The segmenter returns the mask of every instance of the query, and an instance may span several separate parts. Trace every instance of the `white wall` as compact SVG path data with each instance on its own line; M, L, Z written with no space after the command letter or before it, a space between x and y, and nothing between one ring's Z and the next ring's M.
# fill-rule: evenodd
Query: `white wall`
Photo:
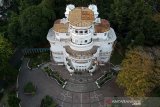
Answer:
M52 53L53 58L55 62L64 62L64 56L63 55L59 55Z
M86 63L77 63L74 61L72 61L72 64L74 68L80 70L84 70L88 69L91 64L91 60L89 63L89 61Z
M97 35L93 35L92 38L95 39L104 40L108 40L108 32L103 32L105 33L94 33Z
M80 51L85 51L90 50L93 46L93 42L89 43L91 44L83 45L78 45L74 44L71 42L70 41L70 46L73 50Z

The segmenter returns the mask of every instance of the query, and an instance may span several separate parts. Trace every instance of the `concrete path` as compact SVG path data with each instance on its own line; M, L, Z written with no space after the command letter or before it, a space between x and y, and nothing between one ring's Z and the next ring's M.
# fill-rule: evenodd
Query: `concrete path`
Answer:
M68 74L66 78L69 77L69 81L66 86L65 89L61 88L61 86L57 84L57 83L54 79L50 79L41 69L35 69L29 70L26 65L27 65L28 59L24 59L23 64L22 62L21 70L19 76L19 96L21 99L21 103L22 107L40 107L41 100L44 96L49 95L58 103L60 107L103 107L104 103L104 97L123 96L123 91L117 87L117 86L114 79L107 83L101 88L99 90L94 82L94 77L80 76L78 78L77 75L71 77L70 78ZM28 81L30 81L34 83L37 87L37 91L35 96L25 95L24 96L23 89L24 86ZM57 69L55 65L54 67L55 71ZM62 72L68 72L63 68L66 71L59 71Z

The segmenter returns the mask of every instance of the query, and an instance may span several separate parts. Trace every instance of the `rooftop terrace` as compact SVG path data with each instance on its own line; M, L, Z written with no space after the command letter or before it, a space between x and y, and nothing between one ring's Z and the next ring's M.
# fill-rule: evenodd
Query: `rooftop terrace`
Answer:
M94 15L93 11L89 9L86 7L78 7L76 8L71 11L70 11L69 15L69 19L68 19L71 25L78 27L85 27L89 26L93 23L94 19Z
M64 23L60 21L64 19L59 19L54 22L54 26L53 27L54 31L63 33L67 33L68 31L68 25L70 24L66 23Z
M100 23L96 24L94 28L95 28L95 33L103 33L109 30L110 29L110 25L108 21L104 19L101 19Z

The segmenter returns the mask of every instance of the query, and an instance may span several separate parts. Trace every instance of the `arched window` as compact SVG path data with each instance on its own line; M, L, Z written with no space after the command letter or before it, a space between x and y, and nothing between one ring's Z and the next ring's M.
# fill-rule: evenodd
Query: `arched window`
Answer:
M74 32L78 34L78 30L74 30L76 31Z
M86 34L89 32L86 30L83 32Z
M83 31L79 31L80 34L83 34Z

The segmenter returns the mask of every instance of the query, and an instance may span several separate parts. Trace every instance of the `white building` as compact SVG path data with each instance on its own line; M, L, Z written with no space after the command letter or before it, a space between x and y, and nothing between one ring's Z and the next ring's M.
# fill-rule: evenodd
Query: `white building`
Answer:
M68 70L71 74L76 71L84 72L89 71L90 73L94 72L97 66L101 63L107 63L110 58L112 50L113 50L114 41L116 40L116 36L114 31L110 26L109 22L108 21L104 19L100 19L98 16L97 7L96 5L90 5L87 7L74 7L76 6L70 4L66 7L65 18L56 20L53 27L49 30L47 37L47 39L50 43L51 47L50 48L52 55L53 58L55 62L60 64L64 64Z

